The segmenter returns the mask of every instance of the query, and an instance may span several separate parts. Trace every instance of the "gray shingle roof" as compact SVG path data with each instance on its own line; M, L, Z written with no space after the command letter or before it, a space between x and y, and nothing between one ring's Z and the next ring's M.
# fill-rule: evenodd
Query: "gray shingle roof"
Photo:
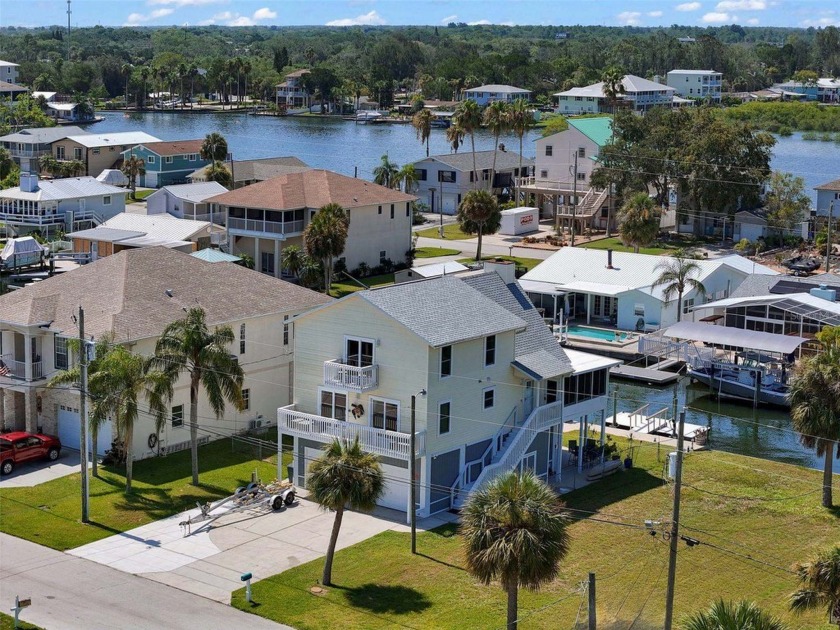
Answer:
M0 137L0 141L31 144L42 144L51 143L70 136L89 134L78 126L56 126L58 127L34 128L24 129L19 132L10 134Z
M471 151L433 156L425 159L433 159L449 166L459 171L468 172L473 171L473 159ZM519 167L520 154L510 151L497 151L496 166L497 171ZM475 170L491 169L493 165L493 151L476 151L475 156ZM522 157L522 167L534 165L534 160ZM424 160L419 160L415 165Z
M364 291L355 294L378 308L426 341L430 346L437 347L524 328L527 322L514 314L462 280L448 275L438 278L415 282L403 283L378 289Z
M517 283L506 284L497 273L486 273L480 275L463 277L462 281L480 292L490 299L527 323L526 330L516 333L515 346L515 362L537 378L543 379L573 372L571 362L534 306Z

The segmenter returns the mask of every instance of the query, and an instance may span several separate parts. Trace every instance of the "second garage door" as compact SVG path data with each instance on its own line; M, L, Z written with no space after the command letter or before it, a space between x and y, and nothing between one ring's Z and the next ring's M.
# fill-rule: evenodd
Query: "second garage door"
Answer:
M79 409L68 406L62 405L59 407L58 424L58 435L63 447L80 450L80 416ZM99 456L104 455L106 450L110 450L112 439L112 422L106 421L99 427L96 452Z

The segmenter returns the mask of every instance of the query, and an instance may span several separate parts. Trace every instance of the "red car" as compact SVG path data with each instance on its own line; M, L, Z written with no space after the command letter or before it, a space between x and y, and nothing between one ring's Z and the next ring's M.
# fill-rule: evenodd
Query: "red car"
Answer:
M60 457L61 443L57 437L39 434L35 434L19 431L0 435L0 471L4 475L10 474L17 464L31 460L44 459L51 461L56 461Z

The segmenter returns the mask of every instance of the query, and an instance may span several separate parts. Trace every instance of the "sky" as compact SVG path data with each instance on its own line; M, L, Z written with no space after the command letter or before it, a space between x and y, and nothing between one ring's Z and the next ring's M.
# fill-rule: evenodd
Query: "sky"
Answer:
M72 0L71 26L120 26L222 25L231 26L269 25L319 25L342 26L365 25L445 25L451 22L474 24L539 25L669 26L673 24L699 26L730 24L798 27L840 25L840 2L833 0L430 0L421 3L416 0L141 0L122 2L115 0ZM67 0L1 0L0 5L0 26L33 27L67 23Z

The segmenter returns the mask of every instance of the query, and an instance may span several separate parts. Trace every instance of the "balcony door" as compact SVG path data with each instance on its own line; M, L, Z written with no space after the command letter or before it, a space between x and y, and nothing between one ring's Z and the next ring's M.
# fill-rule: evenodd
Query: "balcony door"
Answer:
M345 340L345 364L357 367L368 367L373 365L374 344L373 340L348 337Z

